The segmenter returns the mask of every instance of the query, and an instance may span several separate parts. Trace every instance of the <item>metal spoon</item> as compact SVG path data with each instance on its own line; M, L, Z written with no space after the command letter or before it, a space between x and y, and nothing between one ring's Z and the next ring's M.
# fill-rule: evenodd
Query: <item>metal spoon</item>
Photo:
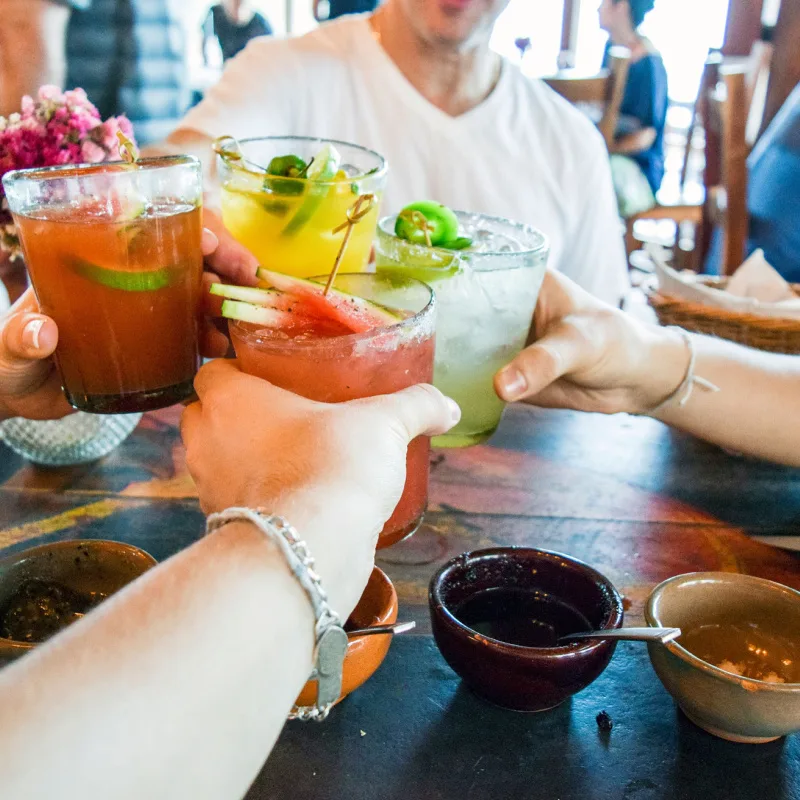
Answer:
M391 624L373 626L361 629L347 631L348 638L367 635L388 634L398 634L406 632L416 627L416 623L414 620L405 622L399 622Z
M558 643L577 640L592 639L620 640L631 641L657 642L664 644L675 639L681 635L681 628L632 627L625 628L575 633L563 636L558 639Z

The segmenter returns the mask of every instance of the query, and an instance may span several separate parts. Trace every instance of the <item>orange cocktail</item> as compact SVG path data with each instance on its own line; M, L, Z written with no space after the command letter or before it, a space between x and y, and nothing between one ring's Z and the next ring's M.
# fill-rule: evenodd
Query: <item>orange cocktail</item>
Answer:
M56 360L68 400L75 408L94 413L127 413L171 405L189 396L198 364L197 313L202 275L200 185L199 164L188 157L146 160L133 166L111 164L9 173L3 180L35 291L43 312L52 317L60 328Z
M336 289L403 311L405 318L391 324L356 333L336 320L305 318L296 326L270 327L243 321L231 321L230 330L237 357L243 370L303 396L322 402L338 402L390 393L418 383L430 383L433 375L434 336L434 304L431 290L420 282L404 279L397 281L370 275L341 275L336 280ZM380 535L378 547L386 547L408 536L419 526L427 504L430 446L428 437L418 437L408 447L406 482L402 497Z

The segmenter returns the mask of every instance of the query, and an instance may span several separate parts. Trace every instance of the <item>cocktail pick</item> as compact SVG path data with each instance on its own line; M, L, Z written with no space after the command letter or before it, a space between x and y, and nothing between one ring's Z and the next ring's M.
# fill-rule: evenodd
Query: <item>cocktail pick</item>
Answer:
M226 161L236 161L240 162L250 169L258 170L260 172L266 174L267 170L263 167L245 158L242 152L239 142L235 137L228 135L224 135L215 139L212 145L214 152Z
M399 216L403 218L423 233L427 247L432 247L431 232L434 228L434 226L423 213L417 210L409 209L400 212Z
M119 129L116 133L118 140L118 148L121 159L129 164L135 164L139 157L139 151L135 144Z
M347 220L331 231L335 234L345 229L345 234L323 293L326 297L334 282L353 230L354 226L370 212L376 203L375 194L361 194L346 213Z

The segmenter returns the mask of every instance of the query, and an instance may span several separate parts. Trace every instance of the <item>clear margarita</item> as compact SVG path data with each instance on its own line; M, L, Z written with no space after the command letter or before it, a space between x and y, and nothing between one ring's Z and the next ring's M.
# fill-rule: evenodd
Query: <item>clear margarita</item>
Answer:
M529 226L486 215L456 212L461 239L472 242L464 249L451 249L414 243L395 235L397 216L383 218L378 227L376 262L379 274L404 274L427 283L435 290L438 307L434 384L444 393L457 401L462 411L461 421L451 432L433 440L433 445L448 447L465 446L482 442L493 433L500 421L503 404L494 391L493 378L496 372L513 358L525 345L538 295L544 277L548 253L548 242L540 232Z

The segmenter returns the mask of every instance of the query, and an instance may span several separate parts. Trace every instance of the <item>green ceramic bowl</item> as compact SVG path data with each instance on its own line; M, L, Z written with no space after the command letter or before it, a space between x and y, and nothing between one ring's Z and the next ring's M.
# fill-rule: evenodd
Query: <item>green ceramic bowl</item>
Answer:
M55 582L81 593L99 592L105 595L112 595L156 564L155 559L146 552L130 545L106 540L72 540L37 546L0 559L0 608L4 607L8 599L24 581L34 578ZM0 666L27 653L37 645L0 637Z
M764 743L800 730L800 683L774 683L741 677L700 659L682 646L679 639L664 645L648 644L650 660L659 678L689 719L710 733L731 741L747 743ZM749 622L767 623L790 641L800 642L800 592L768 580L734 573L709 572L680 575L659 584L650 595L644 609L648 625L662 627L680 627L684 632L700 625L714 623L724 615Z

